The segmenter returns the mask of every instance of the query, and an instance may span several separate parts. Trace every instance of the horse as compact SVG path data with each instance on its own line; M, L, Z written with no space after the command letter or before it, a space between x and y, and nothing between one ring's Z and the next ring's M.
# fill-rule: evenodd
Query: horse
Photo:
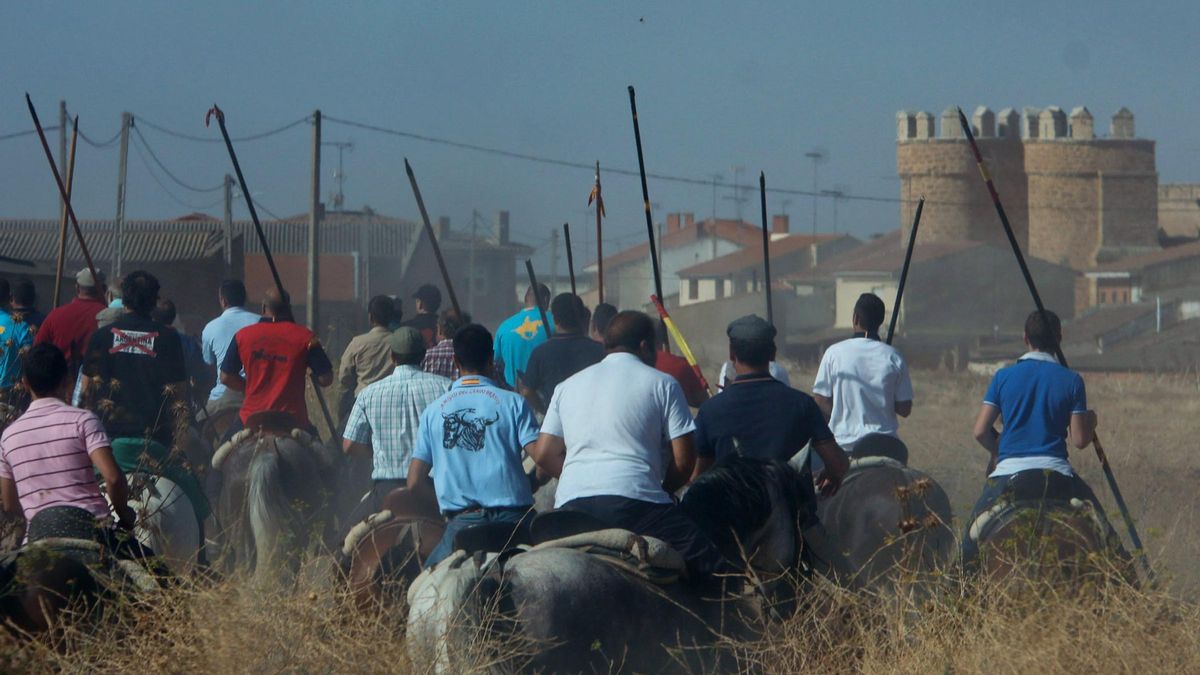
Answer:
M1077 479L1053 471L1033 470L1018 473L1012 477L1002 496L974 517L965 534L977 550L976 559L965 561L970 571L977 571L986 585L1036 582L1076 591L1092 582L1102 584L1115 579L1136 585L1137 577L1130 558L1091 495L1081 491Z
M889 588L905 574L927 575L946 566L954 559L956 539L950 527L953 515L949 499L943 488L930 476L907 465L908 450L898 438L872 433L858 442L851 457L850 469L836 495L818 498L818 516L833 544L841 550L854 576L844 582L852 588Z
M383 501L382 510L351 528L343 543L343 553L347 561L346 572L356 604L361 609L395 601L403 596L409 584L424 568L424 562L442 538L446 524L433 495L401 487L390 492Z
M216 510L216 518L223 530L217 534L223 545L221 564L226 573L249 573L259 585L286 584L295 578L304 552L331 543L335 524L331 508L338 458L331 456L320 443L306 432L297 428L293 418L286 414L266 412L250 416L246 429L237 433L214 454L211 465L222 474L222 486Z
M568 511L544 514L533 520L534 546L489 554L460 551L416 579L409 590L408 646L416 664L432 664L441 672L472 667L472 659L505 660L505 666L537 671L712 669L717 653L713 646L723 637L750 640L762 633L764 612L762 597L755 593L727 593L726 588L738 586L738 577L718 577L699 584L678 581L686 568L679 554L661 541L614 528L585 531L553 541L539 541L538 531L563 531L563 527L541 526L543 520L588 520ZM757 571L784 573L795 571L799 558L800 474L785 463L732 456L724 458L694 482L680 505L724 550L741 552Z
M132 492L128 503L137 516L133 532L138 541L155 552L166 565L177 575L186 576L198 571L205 542L202 538L201 521L193 504L181 486L165 476L138 472L127 475Z
M95 516L85 510L69 506L56 506L44 510L35 515L29 524L28 541L22 548L0 557L0 621L27 633L39 633L57 628L65 612L77 612L86 617L92 616L104 600L159 589L162 569L147 569L144 561L131 559L113 536L101 536Z

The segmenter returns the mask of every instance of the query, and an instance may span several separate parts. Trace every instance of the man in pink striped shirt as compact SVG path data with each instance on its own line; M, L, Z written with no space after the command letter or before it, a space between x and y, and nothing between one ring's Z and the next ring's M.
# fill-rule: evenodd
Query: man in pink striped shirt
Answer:
M129 487L113 456L108 438L100 421L92 412L73 407L64 402L73 382L63 352L49 343L34 346L25 356L23 379L33 399L27 411L8 426L0 437L0 502L9 514L23 513L27 528L38 513L53 507L74 507L89 512L99 520L109 517L109 507L99 489L94 472L99 471L107 486L107 491L118 515L118 526L131 529L136 515L127 504Z

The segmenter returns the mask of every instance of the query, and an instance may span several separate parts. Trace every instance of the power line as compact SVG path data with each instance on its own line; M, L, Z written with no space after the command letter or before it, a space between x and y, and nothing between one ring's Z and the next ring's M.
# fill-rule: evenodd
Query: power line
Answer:
M206 143L223 143L223 139L219 137L204 137L177 131L138 116L137 121L156 131L188 141ZM234 142L242 142L258 140L282 133L294 127L312 120L311 114L276 128L261 132L244 136L230 138Z
M187 190L198 193L211 193L219 191L224 188L224 182L210 188L202 188L194 186L177 177L174 173L169 170L157 155L141 133L135 122L131 127L135 135L136 140L143 146L158 167L174 182L181 187Z
M217 205L223 203L223 197L210 204L199 205L191 203L177 196L159 177L152 167L139 145L135 142L134 147L135 151L146 170L163 191L171 200L180 205L193 211L204 211Z
M0 141L8 140L36 134L36 129L30 129L24 131L7 133L0 136ZM43 127L43 130L47 132L51 131L55 131L59 129L57 125L55 126Z

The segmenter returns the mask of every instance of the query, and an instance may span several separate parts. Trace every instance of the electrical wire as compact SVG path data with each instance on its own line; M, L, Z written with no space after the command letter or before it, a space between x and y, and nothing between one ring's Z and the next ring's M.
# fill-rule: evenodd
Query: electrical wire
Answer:
M137 143L133 144L135 152L141 161L146 170L163 191L171 200L180 205L193 211L204 211L217 205L223 203L223 197L212 203L206 204L194 204L183 199L176 195L159 177L152 167L141 147Z
M174 130L139 116L138 122L156 131L188 141L207 143L224 143L223 139L219 137L206 137L189 134ZM286 131L301 124L312 121L313 117L310 113L299 119L276 128L261 132L244 136L231 138L231 142L245 142L263 139Z
M224 182L209 188L203 188L194 186L177 177L161 160L146 140L136 125L131 125L136 140L142 145L158 167L174 182L181 187L192 192L201 193L211 193L219 191L224 188Z
M0 141L10 140L38 133L36 129L30 129L24 131L7 133L0 135ZM60 128L57 126L43 127L43 131L47 132L51 131L55 131Z

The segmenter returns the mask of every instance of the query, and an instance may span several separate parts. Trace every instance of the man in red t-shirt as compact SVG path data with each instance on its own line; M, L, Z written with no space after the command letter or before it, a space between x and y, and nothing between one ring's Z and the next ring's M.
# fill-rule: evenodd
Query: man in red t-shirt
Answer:
M108 306L103 299L105 279L103 272L97 271L98 281L94 279L90 270L86 268L76 274L76 297L70 302L54 309L48 314L38 329L34 339L34 344L50 343L59 348L66 358L72 372L77 371L84 357L91 335L97 328L96 315Z
M309 368L322 388L332 385L333 371L329 358L314 333L306 327L293 323L289 296L272 289L267 292L263 306L264 320L241 329L235 334L221 367L220 382L228 387L245 395L239 416L243 427L254 413L269 411L290 413L300 427L315 433L315 429L309 419L305 397L305 379ZM244 368L245 378L240 375Z
M669 344L665 324L660 320L656 324L656 335L658 342L658 348L654 368L671 376L681 385L687 402L690 407L697 408L709 398L709 393L701 383L694 370L685 358L672 354L668 350Z

